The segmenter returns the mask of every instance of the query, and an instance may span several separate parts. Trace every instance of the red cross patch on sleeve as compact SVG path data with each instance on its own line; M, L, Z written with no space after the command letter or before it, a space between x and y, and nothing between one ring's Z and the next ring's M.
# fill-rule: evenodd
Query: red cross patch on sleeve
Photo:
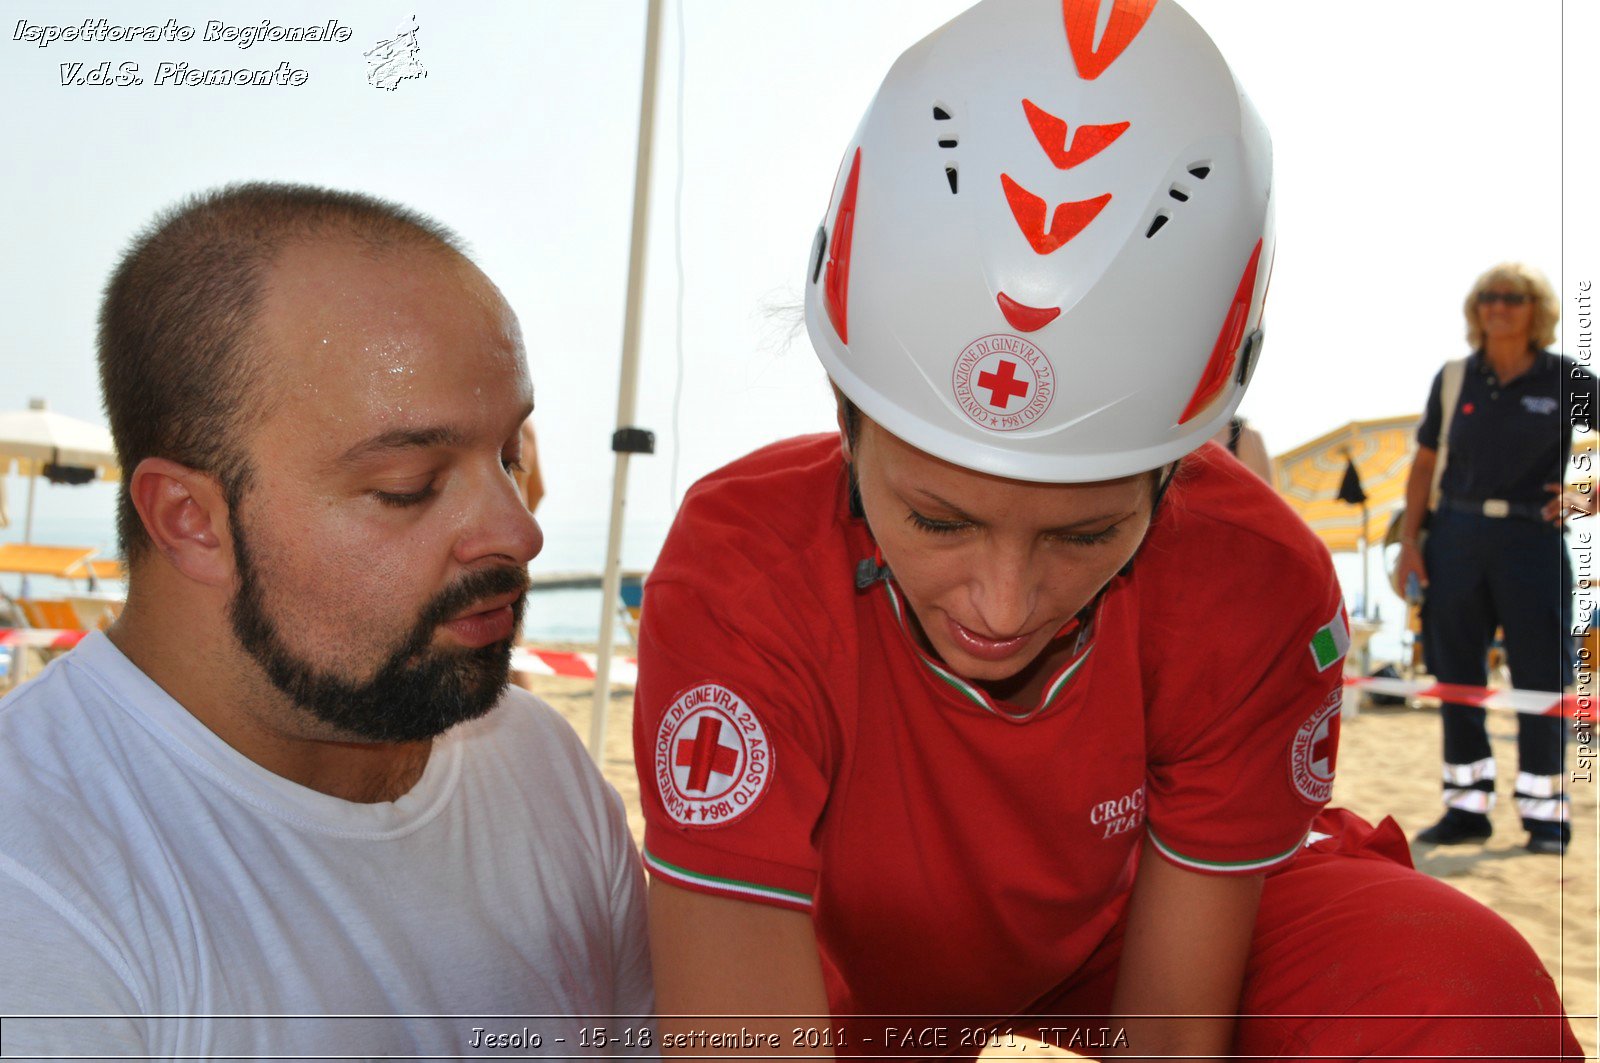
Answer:
M768 788L774 769L774 753L765 729L750 706L729 688L713 683L703 683L681 693L666 710L659 725L654 748L654 776L665 811L676 822L687 827L708 828L731 824L753 809Z
M1290 758L1290 775L1296 790L1306 801L1319 805L1327 802L1332 794L1339 734L1339 717L1343 695L1342 686L1336 686L1300 728L1291 743Z

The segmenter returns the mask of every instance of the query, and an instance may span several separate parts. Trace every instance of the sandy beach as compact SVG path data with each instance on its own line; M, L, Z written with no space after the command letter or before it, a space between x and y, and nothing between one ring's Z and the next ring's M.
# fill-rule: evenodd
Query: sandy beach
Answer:
M1577 1033L1589 1057L1597 1047L1596 909L1600 901L1595 782L1576 780L1571 791L1575 838L1565 857L1532 855L1522 849L1524 838L1508 791L1515 770L1516 722L1509 714L1490 714L1489 732L1501 770L1501 796L1493 816L1495 835L1485 844L1433 849L1418 846L1413 855L1418 869L1445 881L1493 909L1515 926L1531 943L1557 981ZM1344 720L1334 802L1374 822L1391 814L1410 837L1439 816L1439 723L1436 709L1366 708ZM603 770L625 800L636 839L642 837L643 825L631 752L632 690L615 688L611 696ZM534 690L588 737L593 685L580 679L534 678ZM984 1059L1069 1058L1071 1053L1030 1044L1027 1051L989 1052Z

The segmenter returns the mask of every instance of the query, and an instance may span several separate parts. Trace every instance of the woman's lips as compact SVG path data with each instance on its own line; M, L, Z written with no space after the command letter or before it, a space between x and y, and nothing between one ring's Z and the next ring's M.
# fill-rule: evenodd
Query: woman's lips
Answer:
M956 645L966 653L982 660L994 662L1005 660L1018 652L1029 640L1032 634L1028 632L1002 640L992 639L974 632L947 615L947 627Z

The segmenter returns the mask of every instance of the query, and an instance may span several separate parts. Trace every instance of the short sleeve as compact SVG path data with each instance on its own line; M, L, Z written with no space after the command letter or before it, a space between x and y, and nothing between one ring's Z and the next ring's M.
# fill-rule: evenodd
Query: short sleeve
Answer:
M639 676L635 702L635 760L645 821L645 862L652 874L684 889L809 911L820 867L815 831L828 795L835 740L826 715L825 665L818 631L807 631L794 604L780 600L771 580L714 593L672 581L649 583L639 643Z
M1439 434L1442 420L1441 399L1442 378L1443 374L1442 369L1433 379L1427 400L1423 417L1417 431L1417 441L1420 446L1433 450L1439 450Z
M1273 566L1268 555L1253 557L1253 575L1240 574L1227 616L1215 615L1178 655L1188 664L1164 669L1147 710L1150 722L1148 822L1152 842L1172 863L1196 871L1225 874L1259 873L1287 860L1297 851L1313 818L1331 797L1342 699L1342 661L1349 644L1348 626L1331 564L1324 553L1318 568L1301 558L1298 570Z
M103 940L97 943L94 931L66 908L57 908L0 866L0 909L5 912L5 929L0 932L0 1014L5 1014L4 1047L6 1056L24 1058L58 1055L97 1056L144 1056L155 1052L136 992L129 986L128 972L108 957ZM59 1016L54 1018L23 1018L18 1016Z

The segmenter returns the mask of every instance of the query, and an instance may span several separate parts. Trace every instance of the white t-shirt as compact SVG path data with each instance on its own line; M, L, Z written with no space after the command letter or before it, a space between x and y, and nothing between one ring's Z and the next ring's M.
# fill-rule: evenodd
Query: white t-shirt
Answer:
M580 1028L605 1025L612 1052L632 1054L653 1008L640 866L618 794L602 781L570 727L547 706L514 687L488 715L436 739L423 775L411 791L392 803L356 804L299 786L257 765L224 743L97 633L0 703L0 1014L102 1016L5 1021L3 1049L8 1056L67 1052L191 1057L209 1055L360 1055L594 1054Z

